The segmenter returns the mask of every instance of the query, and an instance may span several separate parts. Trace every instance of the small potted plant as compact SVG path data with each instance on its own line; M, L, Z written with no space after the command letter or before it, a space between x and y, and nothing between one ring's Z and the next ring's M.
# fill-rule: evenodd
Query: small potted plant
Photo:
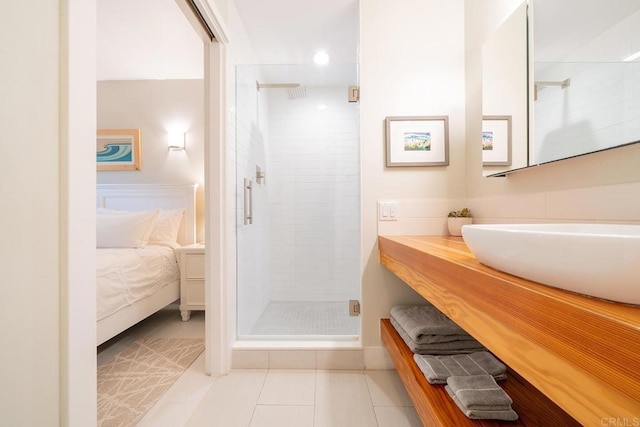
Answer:
M461 230L463 225L467 225L472 224L472 218L471 211L467 208L463 208L462 210L456 211L452 211L448 213L447 223L450 236L462 236Z

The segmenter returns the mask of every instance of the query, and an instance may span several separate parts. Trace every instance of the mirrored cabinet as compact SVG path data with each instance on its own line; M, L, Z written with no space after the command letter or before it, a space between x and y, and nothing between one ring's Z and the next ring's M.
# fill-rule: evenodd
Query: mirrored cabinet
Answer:
M505 138L492 133L483 120L483 171L485 176L502 176L512 171L640 142L640 2L636 0L562 0L529 0L522 2L509 18L488 38L483 48L483 116L510 116L512 123L511 148L512 158L510 164L496 165L487 162L488 151L502 150Z

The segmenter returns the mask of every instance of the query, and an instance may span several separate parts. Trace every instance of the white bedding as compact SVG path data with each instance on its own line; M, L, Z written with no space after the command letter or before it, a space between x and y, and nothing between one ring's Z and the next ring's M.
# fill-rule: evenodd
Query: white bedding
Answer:
M179 281L180 275L174 248L180 245L150 245L140 248L97 249L97 319L100 320L174 282Z

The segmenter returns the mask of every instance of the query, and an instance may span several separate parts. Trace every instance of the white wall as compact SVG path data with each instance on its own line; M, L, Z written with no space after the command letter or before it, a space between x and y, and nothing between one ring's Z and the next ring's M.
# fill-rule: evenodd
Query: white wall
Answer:
M464 198L465 188L465 103L464 9L462 0L408 0L400 2L391 0L360 0L361 141L362 183L362 341L364 346L380 346L379 318L388 317L391 306L423 300L380 264L377 246L377 200L382 199L412 200L411 206L441 206L444 210L439 214L443 219L452 200ZM384 117L402 115L449 115L450 137L450 165L446 167L385 168ZM432 223L440 233L444 231L442 219L416 219L421 224ZM403 218L408 223L415 222L410 218ZM411 207L401 204L400 209Z
M308 86L305 97L289 99L288 89L261 90L260 96L268 97L269 144L269 160L265 187L268 192L270 245L265 256L270 258L269 299L277 301L342 301L359 298L360 212L359 111L357 104L347 102L347 86ZM317 109L322 103L326 110Z
M543 221L640 222L640 202L637 196L640 178L640 146L630 146L540 166L512 174L505 178L482 178L481 149L474 145L467 145L467 198L478 222ZM503 4L502 9L496 9L496 4L491 0L466 0L466 103L467 121L466 126L468 135L477 135L481 128L482 85L480 48L483 41L492 30L489 17L510 14L510 9L518 0Z
M0 243L0 268L4 271L0 296L3 348L0 354L0 406L3 424L20 426L77 425L90 425L95 422L95 336L91 305L76 306L77 301L91 299L94 290L95 268L92 253L95 243L91 233L95 212L90 194L95 185L93 167L87 168L94 156L77 143L95 137L95 40L88 35L95 34L95 2L67 1L3 2L0 8L3 24L0 29L0 50L3 64L0 68L0 122L3 130L0 145L11 154L0 159L0 218L5 225Z
M59 66L57 46L59 39L57 2L39 2L38 6L9 2L2 5L3 24L0 29L3 63L0 82L0 122L3 128L2 147L9 154L0 160L0 194L2 202L1 217L5 225L0 243L0 266L3 272L0 317L3 327L3 349L0 355L2 385L0 395L4 423L11 425L49 425L57 418L60 401L59 348L60 333L59 329L60 275L59 266L61 258L60 237L57 226L60 220L59 122L58 87ZM38 31L33 32L33 25L37 25Z
M196 195L197 219L196 217L197 241L203 241L204 235L204 85L202 80L137 80L133 81L102 81L97 83L98 129L141 129L142 171L97 171L97 182L102 184L121 183L199 184ZM169 151L167 144L168 132L173 130L186 133L185 151Z

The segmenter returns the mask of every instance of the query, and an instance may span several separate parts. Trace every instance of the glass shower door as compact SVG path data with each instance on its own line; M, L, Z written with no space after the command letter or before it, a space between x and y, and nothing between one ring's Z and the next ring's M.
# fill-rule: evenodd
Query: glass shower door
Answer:
M349 315L349 300L360 299L360 207L359 112L357 103L348 102L348 86L357 84L356 66L352 64L322 71L310 66L239 66L236 71L237 265L237 313L239 337L251 339L319 339L358 338L360 318Z

